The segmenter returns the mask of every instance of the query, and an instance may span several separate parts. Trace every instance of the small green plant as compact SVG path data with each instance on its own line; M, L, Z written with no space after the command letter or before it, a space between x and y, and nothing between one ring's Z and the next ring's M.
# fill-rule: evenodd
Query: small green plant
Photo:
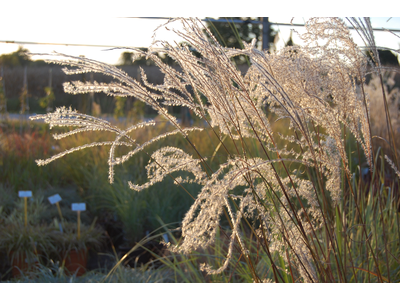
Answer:
M38 262L43 261L42 258L48 258L55 250L54 240L52 238L52 234L53 228L44 224L32 226L25 226L23 222L13 222L0 226L0 249L6 252L14 269L18 268L18 272L25 271L21 269L30 269Z
M46 223L45 221L48 216L47 206L43 202L41 197L33 197L32 200L25 200L19 199L13 201L17 202L13 207L7 207L9 213L0 215L4 218L0 224L0 249L4 251L8 254L11 264L19 264L19 267L24 267L31 268L33 264L42 260L42 258L48 258L50 254L55 251L55 245L52 236L53 228Z
M47 113L48 112L52 111L52 104L55 99L54 93L52 88L50 87L46 87L44 88L46 95L45 97L40 98L39 103L39 104L42 108L46 108Z
M82 224L80 226L80 235L78 239L77 230L77 224L69 222L62 222L62 233L57 227L53 232L54 244L57 250L57 253L63 253L64 255L68 254L72 250L78 251L83 250L87 251L88 249L95 250L99 250L103 244L105 240L104 232L102 229L95 227L95 221L89 226Z
M124 111L125 105L127 98L123 97L121 97L117 96L116 98L115 96L115 102L114 117L117 121L120 117L123 117L124 115Z

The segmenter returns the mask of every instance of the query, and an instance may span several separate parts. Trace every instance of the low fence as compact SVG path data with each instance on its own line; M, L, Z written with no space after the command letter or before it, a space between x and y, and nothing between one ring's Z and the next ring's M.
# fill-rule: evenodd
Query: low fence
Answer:
M4 96L7 100L7 112L17 113L21 111L21 96L26 86L27 92L26 109L30 112L44 113L46 109L40 106L39 102L41 98L46 96L45 88L51 85L55 98L52 104L53 107L64 106L71 107L82 112L89 113L92 109L90 104L94 102L99 105L102 113L113 113L115 106L115 99L102 93L91 95L74 95L65 93L63 87L63 83L69 81L94 81L108 83L115 79L100 73L94 73L74 75L66 75L62 70L63 66L55 65L46 65L46 66L18 67L2 67L2 79ZM157 66L141 66L147 75L148 81L155 84L162 84L164 76ZM133 78L140 80L140 71L139 66L120 66L120 68ZM126 104L128 110L134 99L127 99ZM239 66L239 69L243 72L247 71L247 66Z
M64 93L63 82L81 80L85 81L112 82L113 78L100 74L95 73L91 74L67 75L62 71L63 66L53 65L47 65L49 66L27 67L25 72L25 67L12 67L10 68L4 67L2 71L3 85L3 89L4 95L7 100L7 108L8 112L19 112L21 108L20 98L23 93L25 85L27 88L27 97L30 111L40 111L44 109L40 107L39 100L46 96L45 88L48 87L50 82L55 98L53 106L70 106L77 109L83 109L87 106L84 102L88 100L91 95L72 95ZM112 112L113 102L114 98L103 94L97 94L93 96L96 102L104 106L104 112ZM153 83L162 83L163 79L163 74L154 66L149 66L144 68L148 76L149 81ZM135 66L121 66L120 68L134 78L139 79L139 67Z

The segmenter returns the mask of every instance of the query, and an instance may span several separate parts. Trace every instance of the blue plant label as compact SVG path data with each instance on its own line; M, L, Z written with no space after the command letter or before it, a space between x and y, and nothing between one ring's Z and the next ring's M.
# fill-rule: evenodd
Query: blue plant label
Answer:
M168 243L169 241L168 235L167 234L163 234L162 236L165 242Z
M62 199L59 194L55 194L55 195L48 197L49 202L52 204L54 204L62 200Z
M27 197L32 197L32 191L19 191L18 194L18 196L22 198L22 197L26 197L29 198Z
M74 211L85 211L86 209L86 204L84 203L72 203L72 205L71 209Z

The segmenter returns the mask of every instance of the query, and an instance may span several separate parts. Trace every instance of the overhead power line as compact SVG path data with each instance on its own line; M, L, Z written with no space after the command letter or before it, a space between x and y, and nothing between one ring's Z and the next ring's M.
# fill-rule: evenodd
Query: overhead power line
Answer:
M280 26L302 27L306 25L304 24L287 23L269 22L268 17L265 17L260 20L256 20L220 19L211 19L209 18L203 19L200 21L207 22L232 23L245 24L252 24L263 25L263 29L266 28L263 31L263 49L267 49L269 44L268 37L268 33L271 25ZM24 41L0 40L0 43L14 44L41 45L67 46L88 47L114 48L131 48L130 46L112 45L104 45L86 44L64 43L35 42ZM121 17L121 18L144 19L157 19L161 20L163 19L167 20L172 19L167 17ZM375 31L400 32L400 29L373 28L374 32ZM354 30L356 29L348 25L349 29Z
M230 23L251 24L255 24L262 25L262 49L269 49L269 34L271 25L281 26L302 27L306 24L283 23L273 22L269 22L269 17L261 17L261 20L251 20L230 19L226 18L222 19L212 19L208 18L200 20L206 22L217 22ZM164 19L168 20L173 18L163 17L123 17L125 18L148 19ZM375 31L400 32L400 29L371 28ZM351 26L346 27L351 30L357 30Z
M129 46L125 46L105 45L100 45L88 44L84 44L64 43L56 43L40 42L36 42L20 41L0 40L0 43L17 44L23 44L42 45L50 45L69 46L75 46L94 47L113 48L122 48L127 47Z
M241 23L250 24L257 24L262 25L264 21L254 20L248 20L230 19L226 18L222 19L215 19L208 18L204 19L201 19L201 21L206 22L229 23L234 23L243 24ZM305 26L305 24L293 23L284 23L274 22L270 22L269 21L270 25L283 26L301 27ZM172 18L164 17L122 17L124 18L145 19L163 19L168 20ZM387 31L400 32L400 29L378 28L373 28L374 31ZM352 26L348 26L348 29L355 30Z

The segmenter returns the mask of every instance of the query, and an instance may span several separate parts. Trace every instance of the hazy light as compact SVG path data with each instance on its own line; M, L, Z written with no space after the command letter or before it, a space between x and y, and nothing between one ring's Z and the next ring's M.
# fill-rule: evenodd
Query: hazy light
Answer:
M167 20L125 18L117 17L112 13L103 15L107 8L102 9L103 14L93 13L79 13L91 9L91 5L85 5L73 13L57 15L52 10L38 10L30 13L12 14L3 14L0 20L0 40L45 43L80 44L93 45L104 45L128 47L148 47L152 42L153 31L160 25L164 24ZM90 58L113 64L117 63L119 56L125 50L109 50L110 48L71 46L41 45L27 45L20 45L35 53L48 53L55 51L73 55L84 55ZM376 32L375 35L378 46L399 49L400 38L386 32ZM373 26L378 28L382 27L400 29L400 17L393 17L387 23L388 17L371 18ZM279 31L279 39L277 47L282 48L289 38L291 29L287 26L274 26L273 28ZM172 41L176 38L176 34L161 28L157 33L156 39ZM16 51L19 45L0 43L0 54ZM270 22L290 23L292 17L270 17ZM293 23L303 23L310 17L297 17L293 19ZM361 46L362 41L354 31L354 40ZM293 32L292 38L295 43L300 44L301 42ZM175 25L168 26L168 28L179 28L179 22L175 22ZM304 32L303 28L297 26L295 30L300 33ZM118 13L123 13L121 6ZM216 15L212 10L209 14Z

